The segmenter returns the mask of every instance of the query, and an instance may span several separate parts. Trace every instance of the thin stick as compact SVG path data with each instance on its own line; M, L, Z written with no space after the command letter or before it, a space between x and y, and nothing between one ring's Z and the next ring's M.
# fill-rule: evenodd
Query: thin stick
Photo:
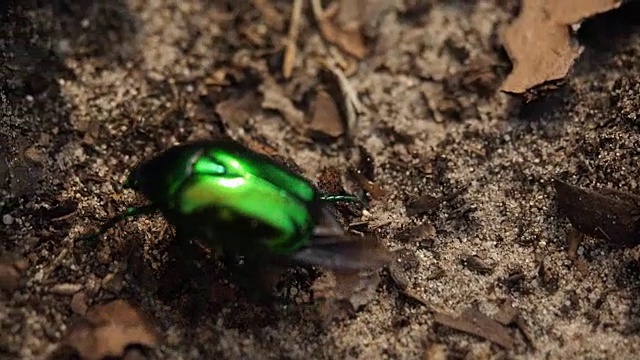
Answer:
M324 11L321 4L321 0L311 0L311 4L313 13L315 18L317 22L321 21L324 14Z
M300 20L302 12L302 8L303 0L294 0L292 8L291 20L283 63L283 75L285 79L289 79L291 76L296 57L297 49L296 43L298 38L300 25Z
M355 90L346 76L342 70L335 64L336 60L331 58L331 62L327 61L326 66L338 79L340 83L342 89L348 99L353 105L355 110L359 113L364 113L364 107L362 103L361 103Z

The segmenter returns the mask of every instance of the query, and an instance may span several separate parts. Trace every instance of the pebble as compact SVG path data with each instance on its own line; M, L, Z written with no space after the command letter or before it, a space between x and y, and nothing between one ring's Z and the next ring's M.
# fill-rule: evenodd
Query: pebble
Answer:
M71 308L74 313L81 315L85 315L88 309L87 301L87 297L85 293L83 292L78 292L73 295L73 296L70 303Z
M4 216L3 214L2 220L5 225L7 225L7 226L12 224L14 220L12 216L9 214L5 214Z
M112 292L117 293L121 291L124 285L124 278L122 274L118 273L117 274L109 273L102 280L102 287L107 290Z
M19 271L9 264L0 264L0 289L4 289L12 291L17 289L20 285L20 281L21 277Z
M51 293L62 295L72 295L76 293L82 289L83 285L82 284L64 283L60 283L62 284L57 284L53 286L50 290Z

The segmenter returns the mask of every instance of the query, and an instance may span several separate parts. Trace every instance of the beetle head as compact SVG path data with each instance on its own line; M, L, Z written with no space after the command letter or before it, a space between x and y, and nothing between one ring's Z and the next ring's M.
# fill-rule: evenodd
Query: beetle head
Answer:
M140 191L140 173L138 169L138 167L136 167L130 174L123 185L123 188L128 189L130 189L136 191Z
M191 145L179 145L169 149L151 159L139 164L132 170L125 183L124 187L141 193L152 202L159 206L169 206L177 190L182 183L191 173L191 166L200 153L201 148Z

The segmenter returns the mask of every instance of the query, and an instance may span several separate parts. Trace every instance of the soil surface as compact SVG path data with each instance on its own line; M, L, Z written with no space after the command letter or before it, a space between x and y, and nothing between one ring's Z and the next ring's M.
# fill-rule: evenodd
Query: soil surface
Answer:
M433 359L445 354L451 359L633 359L640 353L640 266L638 249L615 249L602 239L585 238L572 259L566 250L570 224L556 206L553 178L590 189L609 188L640 194L640 26L637 2L584 22L576 34L585 49L565 85L527 104L497 90L511 66L498 41L498 30L518 13L517 3L506 1L406 1L404 11L385 12L371 28L379 30L377 46L348 78L364 109L351 129L352 142L311 140L286 115L261 107L262 84L272 81L299 110L308 113L309 91L317 85L321 58L348 59L324 41L308 5L304 6L293 72L289 80L282 79L282 57L292 5L287 1L272 1L285 24L274 23L247 1L162 0L16 1L1 9L0 30L0 250L4 260L0 298L0 359L40 359L52 354L89 307L116 299L128 299L153 318L162 342L150 351L127 351L127 358L192 359ZM173 232L158 215L123 223L91 246L77 241L78 237L97 228L101 222L142 199L120 187L133 165L177 143L223 134L243 142L267 145L299 166L303 175L319 183L328 168L345 170L356 163L352 149L362 147L373 157L375 184L388 191L346 218L349 223L365 222L398 257L397 262L416 301L401 293L386 268L380 271L381 283L370 301L350 317L323 327L313 320L309 284L314 273L292 272L295 293L285 305L258 305L233 287L227 274L216 266L203 270L203 279L178 279L192 290L158 291L167 287L166 274L181 270L168 256ZM458 315L471 306L494 318L507 300L518 310L524 332L508 326L514 345L511 350L434 322L436 312ZM407 213L407 204L423 195L444 196L466 186L460 195L426 214ZM220 116L219 103L252 95L230 113L246 112L243 116ZM420 224L429 224L426 236L399 236Z

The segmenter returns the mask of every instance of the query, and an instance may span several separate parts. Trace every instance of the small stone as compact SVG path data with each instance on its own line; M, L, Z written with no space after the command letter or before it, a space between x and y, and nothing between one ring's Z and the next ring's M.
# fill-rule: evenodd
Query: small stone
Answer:
M15 267L10 264L0 264L0 289L11 290L9 291L16 290L20 285L20 281L21 277L19 271Z
M35 147L29 147L29 148L25 150L24 154L25 158L33 162L38 163L42 163L43 161L43 156L41 152Z
M97 257L99 263L105 265L109 264L112 262L110 249L108 247L104 247L101 251L98 252Z
M176 346L180 344L181 338L179 329L176 327L170 327L166 333L166 335L165 340L169 346Z
M12 224L14 220L12 216L9 214L4 214L2 218L3 223L8 226Z
M88 294L89 295L94 295L100 290L101 284L101 280L97 278L94 274L89 274L85 282L85 287L84 292Z
M70 305L73 312L80 315L85 315L88 309L87 300L86 294L83 292L77 292L72 297Z
M23 272L27 270L29 268L30 264L28 259L20 259L16 261L15 261L13 265L18 271Z
M62 295L72 295L76 293L81 290L83 286L82 284L62 283L61 284L57 284L53 286L50 290L50 292L55 294Z
M121 291L124 285L123 276L122 274L117 274L109 273L103 278L102 283L102 287L107 290L112 292L117 293Z

